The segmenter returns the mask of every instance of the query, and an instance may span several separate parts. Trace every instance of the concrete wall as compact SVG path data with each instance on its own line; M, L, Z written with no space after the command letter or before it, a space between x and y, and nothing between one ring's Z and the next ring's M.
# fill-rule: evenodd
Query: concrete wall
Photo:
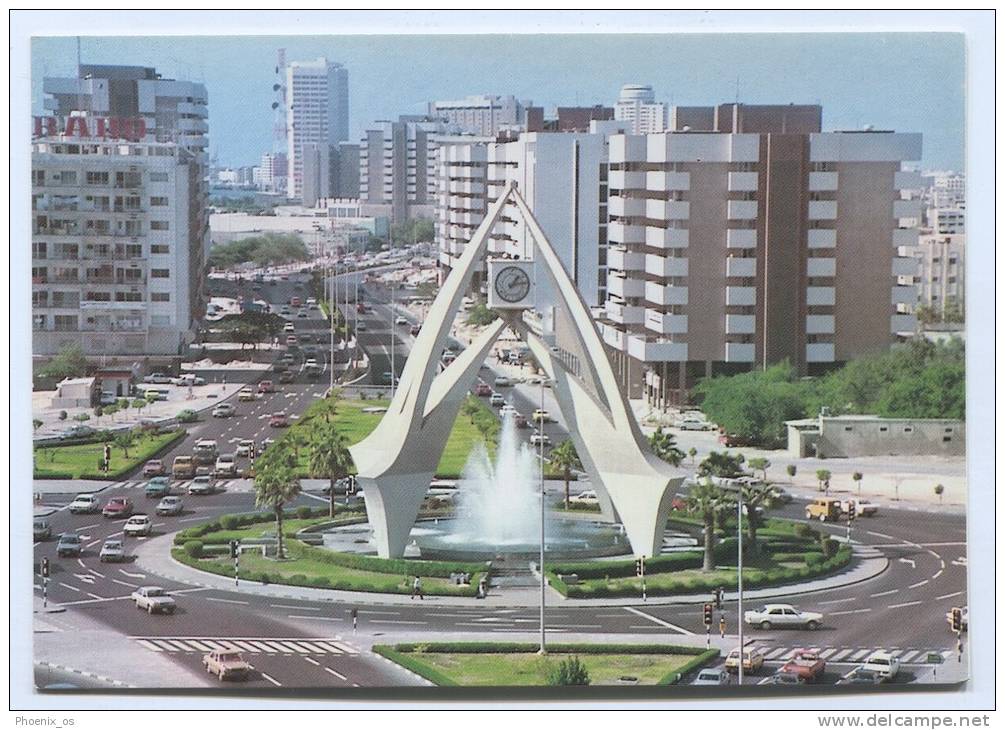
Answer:
M789 451L794 456L814 455L813 442L817 443L817 452L821 457L830 458L893 455L944 455L961 456L965 454L965 425L962 421L947 419L845 419L839 418L821 418L819 430L798 431L794 426L789 426Z

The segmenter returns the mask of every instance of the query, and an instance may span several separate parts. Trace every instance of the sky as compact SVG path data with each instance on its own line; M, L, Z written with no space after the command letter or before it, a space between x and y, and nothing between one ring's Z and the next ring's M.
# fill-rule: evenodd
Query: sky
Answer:
M225 166L256 164L261 154L273 149L273 90L276 50L285 47L288 61L323 57L344 64L349 70L350 141L356 142L371 121L425 112L428 100L460 98L472 94L511 94L541 106L613 104L623 83L651 83L659 100L682 105L710 105L738 100L745 103L820 103L823 107L824 129L860 129L864 126L923 134L922 169L964 169L965 71L963 34L946 33L880 33L690 34L646 35L443 35L81 37L81 62L153 66L164 76L204 82L209 93L210 152ZM41 77L75 75L76 43L73 37L35 37L32 42L32 113L42 113Z

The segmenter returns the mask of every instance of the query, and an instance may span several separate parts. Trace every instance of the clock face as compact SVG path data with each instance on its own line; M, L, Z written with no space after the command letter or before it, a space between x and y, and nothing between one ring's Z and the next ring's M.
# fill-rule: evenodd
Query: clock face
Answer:
M499 297L504 301L511 303L521 302L528 295L531 283L528 275L524 269L513 266L507 266L499 271L495 279L495 290Z

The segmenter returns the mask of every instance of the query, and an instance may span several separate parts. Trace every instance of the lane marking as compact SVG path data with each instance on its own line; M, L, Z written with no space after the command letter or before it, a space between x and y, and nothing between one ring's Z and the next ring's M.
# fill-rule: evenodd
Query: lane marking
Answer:
M396 624L415 625L426 625L429 623L426 621L415 621L401 620L379 619L370 619L370 623Z
M960 591L951 593L935 597L935 600L945 600L943 599L953 598L958 596L963 595L964 591Z
M260 675L267 680L277 687L282 685L282 684L267 674L263 672L259 671Z
M246 601L243 601L230 599L226 599L210 597L206 597L206 601L221 602L233 604L248 605L250 604Z
M132 573L120 568L119 571L128 577L142 579L146 577L146 574L142 573Z
M335 670L331 668L326 666L327 667L323 667L325 671L337 677L343 681L348 681L346 676L341 674Z
M916 569L916 561L912 559L902 557L898 559L899 562L909 564L912 569Z
M899 592L899 589L894 589L886 591L869 595L870 598L876 598L894 594Z
M835 600L821 601L820 604L823 605L836 604L840 603L856 601L858 597L849 597L851 598L833 599Z
M321 609L317 607L296 606L276 604L270 604L269 603L270 607L283 609L298 610L305 610L320 611Z
M124 581L114 578L112 578L111 581L117 584L128 587L135 588L139 586L137 584Z
M919 605L923 602L919 600L915 601L898 604L893 604L888 606L889 609L892 609L912 606Z
M79 593L83 592L81 590L71 585L62 582L58 584L63 587L78 593Z
M306 656L305 655L304 660L308 662L315 666L320 666L320 662L317 661L310 657Z
M695 635L693 632L648 614L632 607L624 607L624 610L646 619L667 628L669 628L686 635Z
M862 613L871 612L872 608L861 608L863 609L848 610L835 612L831 612L830 615L833 616L856 614Z
M926 579L913 584L907 587L910 589L913 589L924 585L928 583L930 579Z
M295 619L305 619L314 620L331 621L340 622L344 620L340 618L320 616L294 615L288 615L288 618Z

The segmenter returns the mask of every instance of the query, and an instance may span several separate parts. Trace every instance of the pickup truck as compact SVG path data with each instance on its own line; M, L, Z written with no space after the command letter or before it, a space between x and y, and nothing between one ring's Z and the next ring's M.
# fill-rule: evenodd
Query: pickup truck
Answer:
M216 675L221 682L228 678L246 679L252 668L243 658L239 652L218 650L205 655L202 660L207 672Z
M143 586L138 588L130 595L138 609L145 610L150 614L158 613L173 614L176 608L175 600L161 587L153 586Z
M815 651L805 650L799 650L781 667L780 672L796 675L806 683L815 682L825 673L826 663Z

